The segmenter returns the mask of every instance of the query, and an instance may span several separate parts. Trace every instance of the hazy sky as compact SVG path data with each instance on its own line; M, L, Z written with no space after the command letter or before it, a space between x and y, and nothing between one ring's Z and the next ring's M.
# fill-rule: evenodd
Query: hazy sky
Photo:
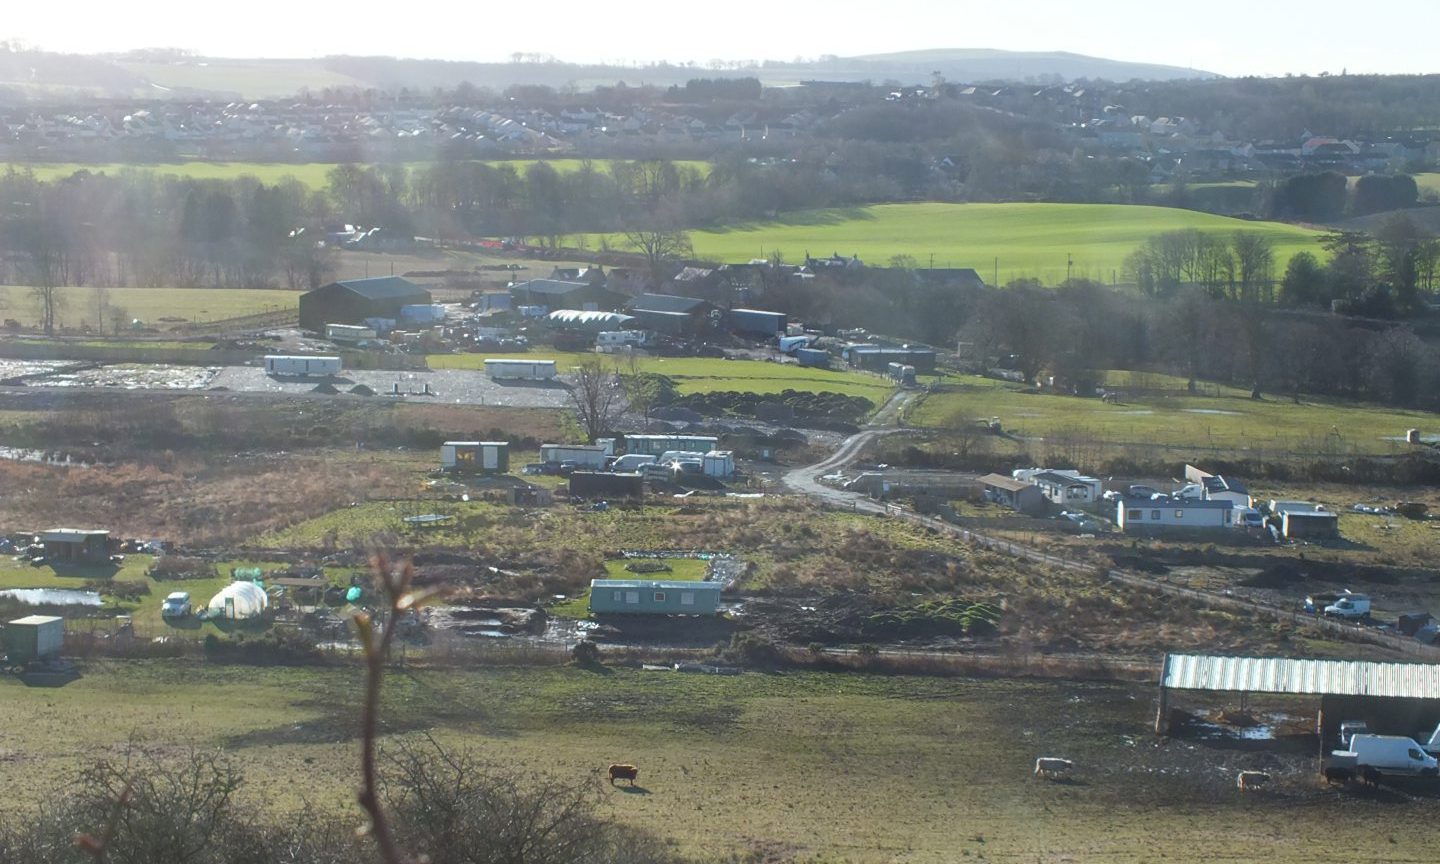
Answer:
M1061 50L1112 58L1201 68L1229 75L1337 72L1440 72L1432 42L1440 27L1440 0L1218 0L1173 4L1148 0L1025 0L1021 2L950 0L827 0L820 2L777 0L638 0L604 4L564 0L524 3L348 0L338 3L268 0L211 4L185 0L4 0L0 18L0 38L19 38L46 50L90 53L145 47L183 47L214 56L305 57L344 53L463 60L506 60L515 51L544 53L572 61L627 60L789 59L827 54L847 55L931 48L993 48L1015 50Z

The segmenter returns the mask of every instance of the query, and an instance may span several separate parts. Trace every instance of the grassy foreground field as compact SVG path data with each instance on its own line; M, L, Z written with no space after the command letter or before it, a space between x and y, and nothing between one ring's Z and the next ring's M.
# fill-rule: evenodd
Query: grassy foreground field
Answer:
M206 322L260 313L298 308L299 291L248 289L106 288L106 302L111 309L123 309L126 320L137 317L150 326L165 327L164 318L179 319L186 322ZM97 327L97 311L96 290L86 287L63 287L58 290L61 301L56 324L62 328ZM39 311L31 288L20 286L0 286L0 317L16 319L26 326L35 326L39 319ZM107 332L114 326L108 311L103 323Z
M1125 685L969 680L797 672L723 677L618 669L602 674L566 668L428 669L410 667L388 677L384 714L389 736L426 730L448 746L469 747L505 765L602 783L604 815L672 837L682 851L704 859L947 862L960 860L1097 862L1263 860L1276 862L1429 861L1434 807L1427 800L1332 793L1317 782L1304 757L1288 756L1264 795L1239 796L1233 772L1266 757L1212 740L1157 742L1148 734L1154 688ZM362 689L357 668L294 669L231 667L154 661L92 664L83 678L61 689L27 689L13 679L0 679L0 777L13 806L33 806L39 792L67 780L76 768L135 737L167 747L223 748L247 773L242 795L279 814L305 801L351 813L356 769L355 717ZM1064 754L1078 762L1072 783L1036 782L1029 774L1035 756ZM615 760L639 765L638 791L604 788L600 773ZM1333 831L1341 823L1364 830Z
M1403 451L1405 430L1418 427L1428 435L1440 428L1440 417L1430 413L1305 398L1299 406L1288 398L1272 394L1262 401L1250 400L1248 391L1205 384L1204 395L1190 395L1177 388L1172 394L1128 396L1121 404L1105 404L1098 399L1030 392L1014 384L972 376L954 376L943 390L927 396L910 418L916 425L941 428L952 424L955 417L984 418L998 417L1007 433L1024 438L1049 438L1059 435L1080 436L1106 442L1277 452L1393 453ZM1133 386L1145 378L1183 387L1183 382L1161 376L1118 376L1113 386Z
M1073 275L1108 282L1120 274L1124 259L1152 234L1191 228L1213 233L1258 232L1275 243L1276 273L1281 273L1292 254L1304 250L1318 252L1318 232L1281 223L1247 221L1181 209L1146 206L1035 203L971 204L918 203L885 205L790 214L778 222L754 223L691 232L696 256L716 261L743 261L780 251L788 262L802 261L806 253L818 256L858 254L866 263L883 266L893 255L911 255L920 266L949 267L974 267L988 283L993 280L996 257L1001 285L1014 278L1036 277L1053 284L1067 277L1067 255L1073 255Z
M880 376L855 372L807 368L796 365L750 360L729 360L710 358L670 358L650 357L639 360L639 371L664 375L672 379L681 394L732 391L772 394L788 390L840 393L868 398L878 406L887 399L894 388ZM583 353L543 351L522 354L458 354L430 355L428 361L431 369L484 369L484 359L512 358L517 359L555 360L561 370L597 355Z
M150 172L158 175L197 180L233 180L245 176L252 176L264 183L273 185L291 177L316 191L328 187L327 173L339 163L233 162L187 161L170 163L13 163L5 163L0 169L29 170L40 180L47 181L68 177L81 170L112 175L127 170ZM527 168L538 161L544 161L561 174L577 172L585 161L578 159L515 159L511 160L484 160L484 164L498 167L509 165L522 175ZM711 166L708 162L689 160L674 163L708 174ZM404 166L413 174L431 163L410 161ZM592 160L597 170L608 171L611 164L609 160Z

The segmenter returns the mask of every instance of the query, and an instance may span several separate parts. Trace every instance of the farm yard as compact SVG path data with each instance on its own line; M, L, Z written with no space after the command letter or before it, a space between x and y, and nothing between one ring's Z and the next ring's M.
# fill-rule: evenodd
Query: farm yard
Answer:
M806 252L818 256L857 254L866 264L884 267L893 256L909 255L922 267L973 267L987 283L994 280L994 263L998 257L999 285L1028 276L1054 285L1071 275L1107 283L1123 278L1123 260L1151 236L1168 231L1191 228L1213 233L1256 232L1275 243L1275 270L1282 273L1290 257L1301 250L1320 254L1319 231L1278 223L1250 221L1173 208L1127 205L1024 203L912 204L906 203L788 214L778 221L693 230L691 237L696 257L716 261L744 261L778 252L790 263L803 262ZM1067 256L1073 256L1073 269L1067 273Z
M1370 858L1381 843L1386 861L1429 861L1433 802L1398 791L1359 796L1328 790L1313 772L1313 739L1284 737L1260 746L1224 729L1207 736L1158 741L1150 731L1155 693L1153 686L1047 681L953 679L821 672L748 673L733 677L612 669L603 674L566 667L428 668L417 664L389 677L382 712L391 738L423 730L449 747L465 747L506 765L601 784L604 816L639 826L663 825L682 853L706 860L753 855L755 860L938 861L1139 861L1250 860L1262 849L1266 861L1345 862ZM16 807L37 806L36 791L133 739L175 747L222 748L247 774L241 797L275 813L293 812L304 800L326 809L352 807L357 758L355 719L362 688L358 668L257 668L165 661L90 664L84 677L60 690L27 689L12 679L0 679L0 767ZM1030 769L1037 755L1061 755L1076 762L1074 777L1061 783L1034 779ZM1233 788L1236 770L1263 765L1277 780L1260 795L1242 795ZM604 765L618 760L641 768L635 793L603 786ZM1322 843L1310 842L1339 824L1368 824L1375 831L1342 831Z

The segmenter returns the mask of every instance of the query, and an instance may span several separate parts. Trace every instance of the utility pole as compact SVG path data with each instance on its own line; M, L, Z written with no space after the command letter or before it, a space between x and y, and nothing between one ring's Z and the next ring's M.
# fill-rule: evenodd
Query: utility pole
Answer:
M993 278L992 287L998 287L998 255L994 259L994 271Z
M1073 254L1067 252L1067 283L1071 280L1071 276L1073 268Z

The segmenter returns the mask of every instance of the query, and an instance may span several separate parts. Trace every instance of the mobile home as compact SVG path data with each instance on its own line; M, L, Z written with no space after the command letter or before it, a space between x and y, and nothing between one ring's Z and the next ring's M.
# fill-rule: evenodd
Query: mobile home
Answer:
M1194 499L1148 499L1124 498L1117 502L1117 524L1124 532L1160 532L1181 530L1228 529L1234 526L1235 510L1230 501L1209 501Z
M593 579L591 583L590 611L595 614L710 615L718 614L722 585L718 582L704 582L673 580L658 580Z
M309 376L332 376L338 374L342 369L341 358L337 356L307 356L265 355L264 360L264 368L267 375L304 377Z
M485 374L493 380L554 380L557 375L555 360L488 359L484 359Z
M676 435L625 435L625 447L628 454L658 455L674 450L703 453L715 450L719 438L712 436Z
M540 449L540 461L549 464L561 464L569 461L583 468L603 469L607 459L606 449L601 446L577 445L543 444Z

